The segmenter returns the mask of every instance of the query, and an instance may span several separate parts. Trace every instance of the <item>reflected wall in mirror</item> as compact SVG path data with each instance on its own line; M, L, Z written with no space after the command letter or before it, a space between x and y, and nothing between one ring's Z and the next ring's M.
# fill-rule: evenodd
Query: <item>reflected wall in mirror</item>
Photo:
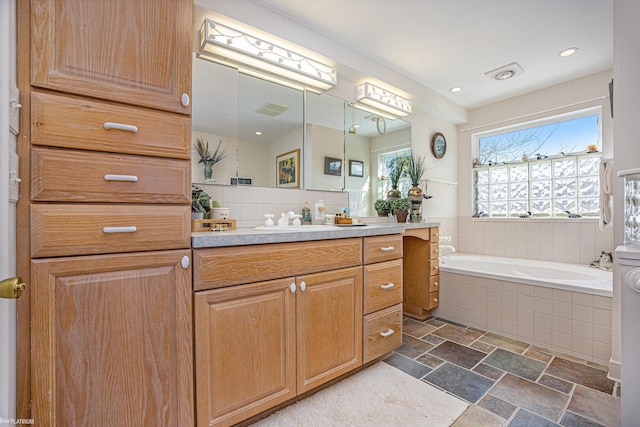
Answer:
M341 174L337 175L325 173L325 158L335 158L343 160L344 155L345 127L344 120L345 101L327 94L317 94L306 92L306 107L305 124L306 128L305 151L305 188L314 190L333 191L342 191L344 187L345 166L343 165Z
M411 148L411 123L404 120L396 119L385 119L375 114L355 108L352 103L345 107L345 164L347 168L345 179L345 189L349 194L351 214L355 216L376 216L377 214L373 207L376 199L386 197L385 182L379 180L384 171L379 167L384 166L383 158L390 154ZM350 160L363 162L362 177L350 173L349 166Z
M237 69L225 66L206 60L198 58L193 54L192 86L192 147L200 137L209 143L210 153L218 146L219 141L223 141L221 147L226 152L226 157L221 161L213 166L211 179L207 183L229 184L231 177L236 177L236 163L238 112L237 96L238 92L238 73ZM196 150L192 148L192 183L205 183L204 166Z

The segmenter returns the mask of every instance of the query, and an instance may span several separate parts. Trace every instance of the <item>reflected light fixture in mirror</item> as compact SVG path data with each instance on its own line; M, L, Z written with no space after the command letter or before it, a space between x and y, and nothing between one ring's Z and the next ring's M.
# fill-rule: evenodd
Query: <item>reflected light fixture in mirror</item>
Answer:
M237 66L251 71L274 76L285 81L316 92L323 92L337 85L337 69L284 46L277 44L209 19L205 18L200 31L200 38L199 55L227 65Z
M369 82L365 82L356 88L356 101L371 107L375 109L390 114L394 118L403 117L411 114L412 108L411 102L403 97L375 85Z

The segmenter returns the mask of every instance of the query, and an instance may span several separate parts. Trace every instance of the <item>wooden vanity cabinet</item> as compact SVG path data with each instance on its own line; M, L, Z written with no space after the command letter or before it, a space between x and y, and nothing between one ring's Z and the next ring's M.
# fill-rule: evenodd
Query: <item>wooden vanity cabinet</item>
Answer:
M120 0L99 1L89 0L31 0L31 23L32 27L31 54L31 82L32 86L185 114L190 114L191 110L189 99L191 91L191 46L192 0L176 0L142 1Z
M353 238L313 242L288 243L194 250L194 287L197 291L194 300L196 395L197 426L228 426L249 418L353 370L362 365L362 238ZM290 265L297 275L253 283L256 276L283 276ZM337 246L344 256L340 259L335 256ZM223 287L225 278L235 285ZM342 267L335 270L336 263Z
M363 316L363 363L367 363L390 352L394 349L402 345L402 316L403 282L403 237L399 235L364 237L364 293Z
M422 320L426 319L431 315L430 311L438 307L439 293L439 227L407 229L404 234L404 252L403 263L404 291L403 310L406 315Z
M27 182L30 198L22 213L28 220L29 235L20 252L31 255L31 277L27 305L27 341L19 332L18 345L30 359L30 371L19 377L20 399L30 403L29 415L40 425L193 426L194 420L190 205L191 157L191 0L132 1L128 0L29 0L18 6L19 55L26 56L19 64L23 110L21 133L31 144L19 144L21 158L29 161Z

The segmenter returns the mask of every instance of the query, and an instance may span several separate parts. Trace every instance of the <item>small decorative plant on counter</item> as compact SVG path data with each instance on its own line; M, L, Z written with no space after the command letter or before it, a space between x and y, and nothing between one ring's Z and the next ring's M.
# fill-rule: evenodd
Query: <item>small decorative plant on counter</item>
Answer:
M202 137L197 137L194 146L200 158L199 163L203 163L205 168L204 171L205 182L212 180L212 166L221 161L226 157L226 153L222 147L222 140L220 140L213 154L210 153L209 148L209 142L204 140Z
M423 175L428 169L426 162L426 154L420 157L412 151L407 164L407 173L412 183L412 187L408 192L408 197L412 203L410 219L410 222L415 223L420 223L422 220L422 216L420 211L423 197L423 192L419 185Z
M387 200L379 199L374 203L374 207L377 212L378 212L378 216L384 217L389 215L391 208L390 209L390 204Z
M211 198L205 191L200 188L196 186L192 185L192 219L202 219L210 212L211 202Z
M402 177L406 174L407 165L410 157L404 156L395 157L388 160L386 166L388 173L388 177L391 183L392 189L388 191L387 196L387 200L391 201L401 197L401 193L398 189L399 182Z
M398 223L404 223L407 219L408 213L412 206L412 201L408 198L401 198L391 201L390 206L391 210L396 217Z

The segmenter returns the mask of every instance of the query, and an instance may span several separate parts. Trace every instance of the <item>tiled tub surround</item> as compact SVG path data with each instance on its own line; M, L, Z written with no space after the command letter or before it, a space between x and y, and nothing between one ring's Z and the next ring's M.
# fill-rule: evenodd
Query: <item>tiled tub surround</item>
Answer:
M458 217L457 230L453 243L459 252L496 256L501 256L535 260L562 262L586 265L599 258L602 251L612 252L612 228L601 231L595 219L477 219L466 217Z
M611 354L612 318L612 298L593 294L536 286L509 281L492 279L465 274L440 271L440 302L438 308L434 314L445 319L461 323L516 339L522 340L551 350L603 365L608 365Z

